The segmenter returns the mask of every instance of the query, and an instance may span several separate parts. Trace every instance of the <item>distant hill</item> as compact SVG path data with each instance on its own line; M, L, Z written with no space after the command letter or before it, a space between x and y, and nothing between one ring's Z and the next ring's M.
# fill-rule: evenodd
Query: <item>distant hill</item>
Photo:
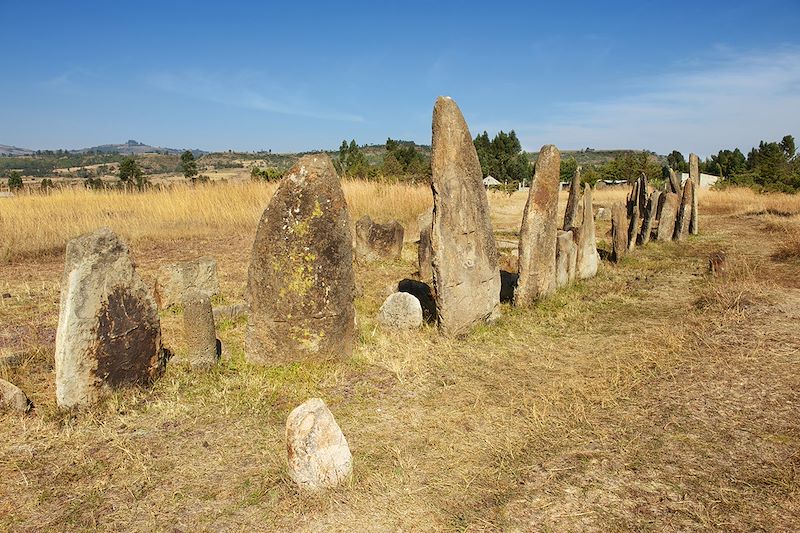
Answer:
M185 149L168 148L151 146L134 140L129 140L125 143L121 144L107 144L74 150L70 150L71 153L83 154L92 152L97 153L118 153L122 155L135 155L147 153L159 153L171 155L180 155ZM207 153L201 150L193 149L192 152L197 156Z
M1 144L0 145L0 155L15 156L21 156L30 155L34 153L32 150Z

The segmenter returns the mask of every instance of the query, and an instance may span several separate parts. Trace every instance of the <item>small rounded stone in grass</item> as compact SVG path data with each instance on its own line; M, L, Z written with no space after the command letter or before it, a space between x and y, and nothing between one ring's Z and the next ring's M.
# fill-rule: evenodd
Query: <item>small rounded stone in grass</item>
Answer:
M28 412L33 406L23 391L15 385L7 381L0 379L0 412L5 409L22 413Z
M419 300L411 294L404 292L395 292L386 299L380 309L377 318L378 322L384 327L388 329L415 329L421 327L423 320L423 314L421 305Z
M347 442L339 426L324 401L318 398L312 398L294 409L287 418L286 434L289 476L301 489L315 491L335 487L345 480L352 472L352 456Z

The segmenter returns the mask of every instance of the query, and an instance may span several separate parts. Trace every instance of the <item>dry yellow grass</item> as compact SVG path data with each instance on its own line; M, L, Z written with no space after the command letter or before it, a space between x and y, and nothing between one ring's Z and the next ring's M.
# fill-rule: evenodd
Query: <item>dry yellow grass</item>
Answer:
M0 261L62 251L69 239L100 227L110 227L131 243L147 240L156 242L171 241L188 237L245 236L254 234L259 218L277 187L276 183L247 182L238 184L220 184L193 187L182 185L133 193L105 190L65 189L48 195L31 194L0 200ZM343 186L353 220L367 213L380 222L393 217L409 228L416 228L416 215L432 204L431 193L428 187L403 185L384 185L372 182L345 181Z

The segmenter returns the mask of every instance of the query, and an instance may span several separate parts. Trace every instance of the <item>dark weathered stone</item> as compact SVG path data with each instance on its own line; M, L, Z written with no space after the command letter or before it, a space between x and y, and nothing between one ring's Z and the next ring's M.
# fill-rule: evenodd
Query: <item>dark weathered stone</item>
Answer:
M437 322L437 311L435 298L431 286L426 283L417 280L409 279L404 279L399 282L397 286L397 291L410 294L417 298L422 308L423 318L426 323L430 323Z
M682 241L686 239L689 233L689 229L692 206L692 200L694 189L694 182L690 179L685 182L678 212L676 219L673 240Z
M418 216L417 221L419 229L418 256L418 266L419 276L422 281L431 281L433 277L431 237L431 230L433 213L433 209L431 208Z
M663 200L662 204L661 213L658 226L656 239L659 241L667 241L672 239L674 233L678 208L679 208L680 196L675 193L663 193Z
M626 241L628 250L633 250L636 246L639 229L640 213L638 203L635 203L629 213L628 226L626 236L627 240ZM613 219L613 213L612 215L612 221Z
M579 210L580 189L581 179L581 167L577 167L575 174L571 181L568 199L565 214L563 226L563 231L570 231L577 223L577 218Z
M347 206L339 179L328 156L324 154L303 156L287 173L263 214L256 233L248 276L248 295L250 310L246 339L246 356L250 362L265 364L301 360L308 357L323 359L349 357L354 345L355 312L353 302L355 290L352 241Z
M662 192L660 191L653 191L650 196L647 202L644 216L639 237L639 243L643 245L647 244L651 238L652 229L654 225L659 202Z
M184 334L187 344L187 360L192 367L210 367L216 364L220 355L218 351L218 341L216 337L214 318L210 298L203 293L197 292L191 292L184 297Z
M639 179L639 184L638 193L637 204L639 208L639 212L640 218L644 218L649 192L648 179L646 174L642 173Z
M619 262L626 255L628 248L627 229L628 227L625 206L619 203L615 203L612 207L612 250L611 259L615 262Z
M558 288L566 286L572 283L576 278L577 248L572 231L559 231L557 238L556 269L556 283Z
M472 327L493 317L499 305L500 279L496 246L489 215L489 209L480 164L469 130L456 103L448 97L439 97L434 107L432 129L432 187L434 206L431 239L433 254L433 271L440 332L446 335L466 334Z
M23 413L27 412L32 408L32 404L25 394L20 388L6 380L0 379L0 411L6 410L15 411L19 413Z
M404 227L398 222L393 220L383 224L375 223L368 215L364 215L355 225L356 238L355 243L355 249L356 259L360 262L370 262L374 261L400 259L404 238Z
M557 216L560 168L560 153L554 145L545 145L540 150L536 164L534 176L524 210L520 232L519 253L519 278L514 298L514 306L527 306L538 300L551 294L556 288L556 276Z
M595 222L593 214L592 196L593 194L591 185L587 184L584 188L583 201L583 213L581 226L573 229L573 233L576 245L576 275L578 279L587 279L595 276L599 266L600 258L597 250Z
M161 333L157 307L151 291L138 276L130 259L127 247L111 230L104 228L70 241L67 246L65 272L62 284L59 323L57 331L55 361L57 402L60 408L91 404L98 400L104 390L127 385L149 383L162 371L166 358L161 346Z
M216 260L210 257L204 257L199 259L185 262L162 265L158 271L155 289L155 297L159 307L166 308L183 303L184 295L192 292L199 292L211 297L219 293L220 289L217 277L217 265Z

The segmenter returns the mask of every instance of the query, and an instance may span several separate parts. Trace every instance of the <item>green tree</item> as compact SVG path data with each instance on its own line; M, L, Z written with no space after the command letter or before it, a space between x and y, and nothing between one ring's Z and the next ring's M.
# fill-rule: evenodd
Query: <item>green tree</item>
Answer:
M787 135L782 138L780 145L784 152L784 155L787 161L790 161L794 159L796 152L795 138L791 135Z
M388 153L384 158L382 168L382 173L384 177L397 177L402 175L406 172L402 165L398 160L396 156L392 153Z
M139 165L133 157L127 157L120 162L119 173L119 180L126 186L135 186L140 189L142 189L146 183L146 179Z
M195 177L198 173L197 163L194 156L192 152L187 150L182 153L180 158L182 171L186 179L191 179Z
M565 182L570 182L574 176L577 170L577 160L571 156L561 160L560 173L560 181Z
M16 171L10 172L7 182L7 184L10 191L17 191L23 187L23 182L21 174Z
M667 165L674 170L678 172L688 172L688 164L685 159L682 153L674 149L667 157Z

